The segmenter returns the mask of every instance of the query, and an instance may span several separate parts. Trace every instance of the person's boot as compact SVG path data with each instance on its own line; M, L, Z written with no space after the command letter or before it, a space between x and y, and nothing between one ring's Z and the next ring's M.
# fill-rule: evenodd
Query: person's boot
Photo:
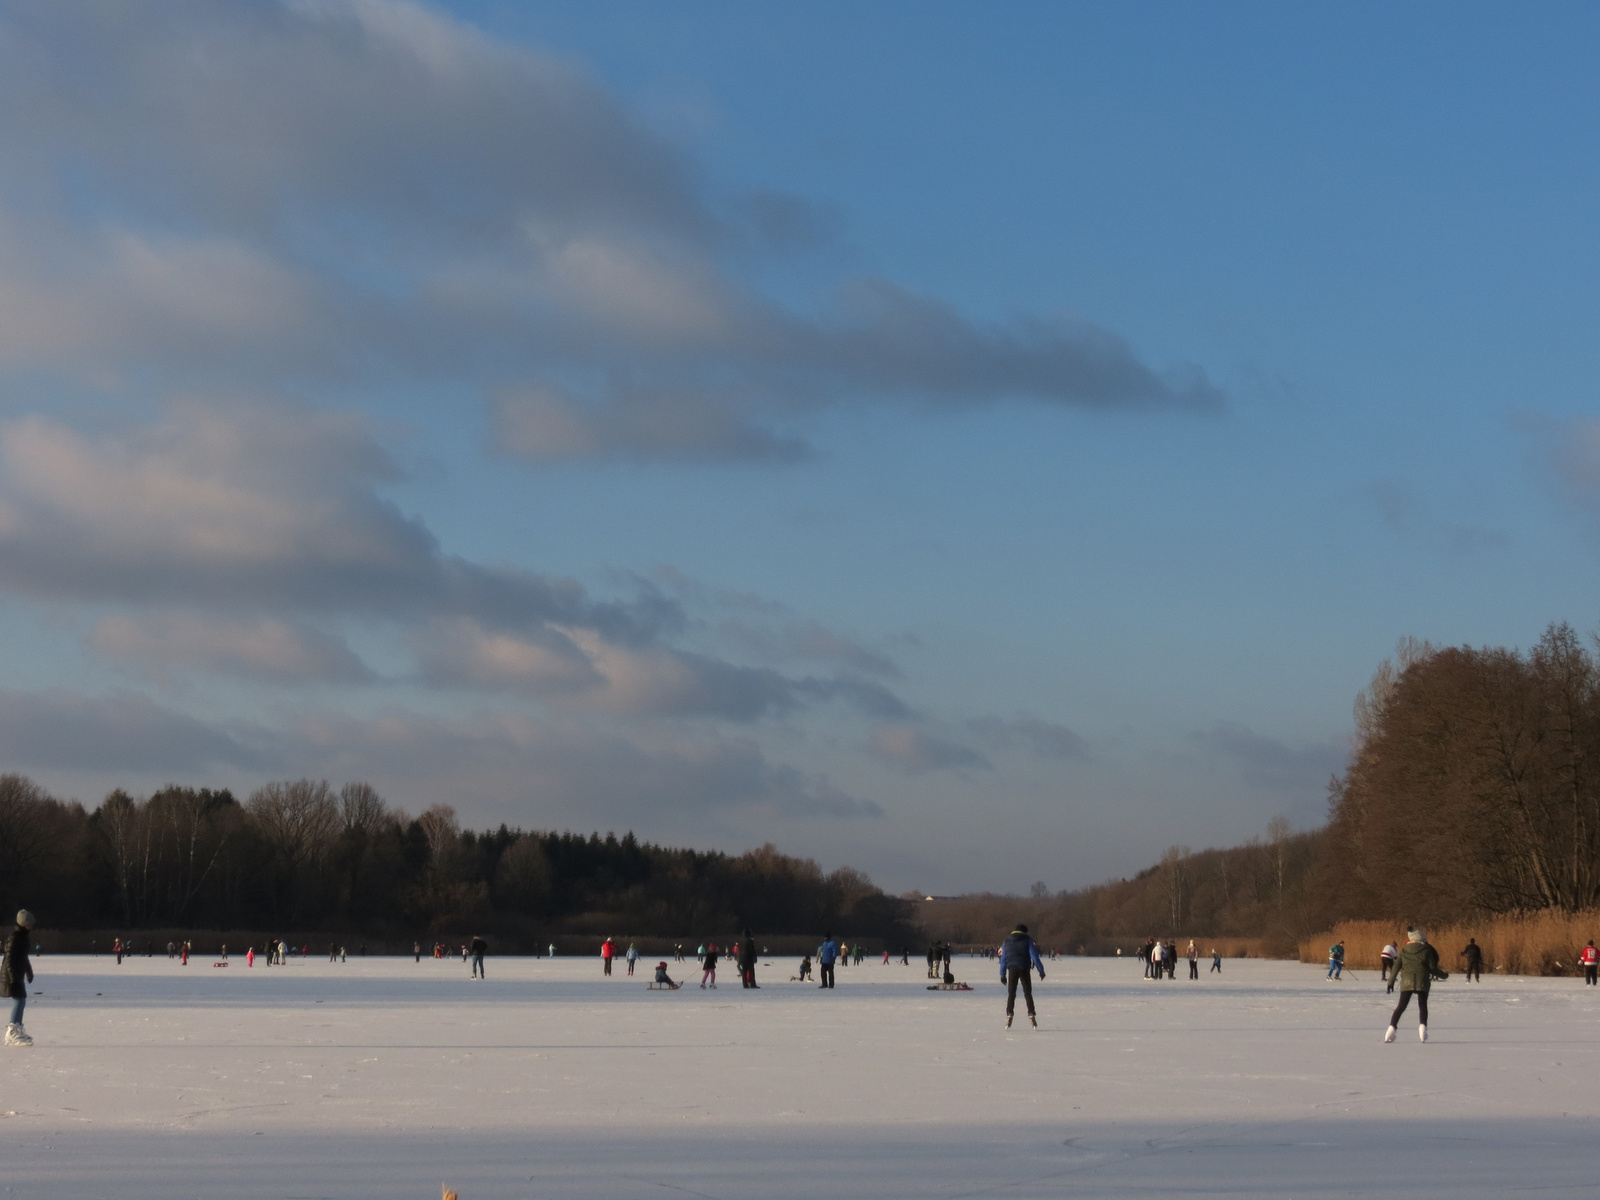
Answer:
M1383 1039L1384 1043L1391 1043L1395 1040L1396 1028L1394 1025L1389 1025L1386 1030Z
M1425 1024L1423 1025L1419 1025L1419 1041L1426 1043L1427 1039L1427 1028Z
M33 1040L26 1032L22 1024L18 1023L12 1023L7 1026L5 1037L5 1045L12 1046L26 1047L33 1045Z

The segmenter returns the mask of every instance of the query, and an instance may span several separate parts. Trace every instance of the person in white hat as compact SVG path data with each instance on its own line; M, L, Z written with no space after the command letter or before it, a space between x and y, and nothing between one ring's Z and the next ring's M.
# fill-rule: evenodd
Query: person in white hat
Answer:
M24 1028L23 1016L27 994L26 984L34 982L34 975L28 953L29 935L36 923L32 913L24 909L17 912L16 927L8 941L3 960L0 960L0 995L13 1000L10 1021L6 1030L4 1041L6 1046L31 1046L33 1041Z

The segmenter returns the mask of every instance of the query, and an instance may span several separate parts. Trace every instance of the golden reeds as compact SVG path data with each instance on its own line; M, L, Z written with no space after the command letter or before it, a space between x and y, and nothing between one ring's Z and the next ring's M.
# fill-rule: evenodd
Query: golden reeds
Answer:
M1462 969L1461 949L1474 937L1483 951L1483 970L1506 974L1561 975L1580 973L1577 961L1580 950L1590 938L1600 937L1600 910L1571 913L1555 910L1506 914L1424 930L1430 943L1439 951L1442 969L1453 972ZM1346 946L1346 964L1352 968L1378 970L1381 947L1391 941L1402 947L1406 942L1405 921L1357 921L1340 923L1331 930L1300 942L1301 962L1326 962L1328 948L1341 939Z

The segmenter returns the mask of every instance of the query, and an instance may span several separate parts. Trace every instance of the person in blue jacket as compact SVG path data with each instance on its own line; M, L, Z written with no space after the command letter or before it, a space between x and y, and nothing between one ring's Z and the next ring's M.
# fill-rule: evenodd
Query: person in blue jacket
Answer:
M1019 982L1022 988L1031 1025L1038 1028L1031 986L1031 970L1037 970L1042 981L1046 975L1037 946L1028 934L1027 925L1019 923L1003 942L999 952L1001 982L1007 986L1006 1027L1010 1028L1013 1018L1016 994Z
M839 954L839 947L830 933L825 935L825 939L819 950L818 957L821 980L819 987L824 988L833 988L835 984L835 962Z

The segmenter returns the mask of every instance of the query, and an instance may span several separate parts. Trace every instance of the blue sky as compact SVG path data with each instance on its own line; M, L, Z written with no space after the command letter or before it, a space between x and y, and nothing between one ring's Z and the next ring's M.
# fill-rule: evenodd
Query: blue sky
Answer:
M175 780L250 789L269 778L368 779L397 807L454 804L464 822L606 830L737 850L762 841L859 868L892 890L1071 887L1140 868L1171 844L1217 845L1257 834L1274 815L1313 826L1348 746L1351 700L1397 639L1528 645L1552 619L1595 628L1600 427L1594 420L1598 88L1594 10L1178 8L455 4L330 2L282 5L13 6L0 21L0 598L7 621L0 763L83 801Z

